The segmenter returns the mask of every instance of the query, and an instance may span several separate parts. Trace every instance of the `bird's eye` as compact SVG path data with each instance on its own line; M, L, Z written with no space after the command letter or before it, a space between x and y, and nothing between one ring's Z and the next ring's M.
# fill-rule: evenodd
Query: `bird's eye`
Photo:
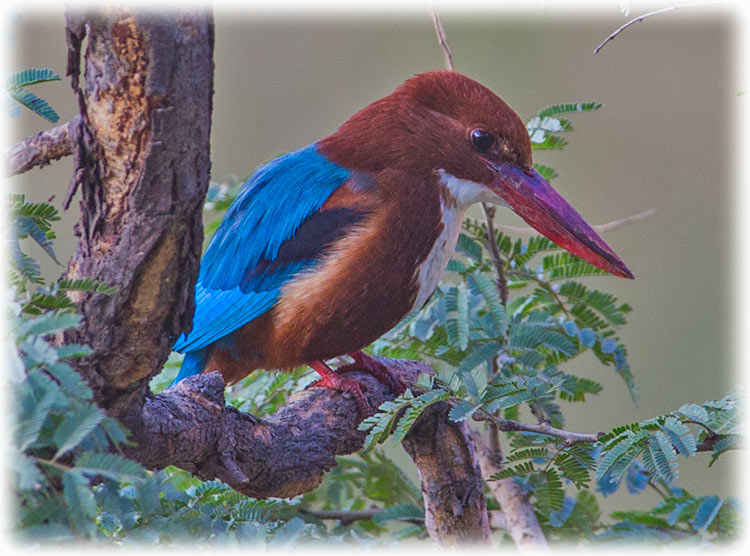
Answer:
M495 140L491 133L481 128L477 128L471 131L470 136L471 142L474 148L479 152L487 152L493 145Z

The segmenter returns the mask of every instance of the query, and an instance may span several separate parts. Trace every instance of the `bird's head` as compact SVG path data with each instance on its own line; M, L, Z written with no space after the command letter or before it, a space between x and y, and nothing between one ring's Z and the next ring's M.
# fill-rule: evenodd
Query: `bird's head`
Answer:
M621 277L633 278L632 273L608 245L532 166L531 143L523 121L505 102L483 85L459 73L450 71L436 71L418 75L407 81L391 94L373 103L353 116L335 133L322 141L323 148L350 167L375 173L390 167L435 178L440 187L446 187L458 203L466 205L482 201L506 205L538 231L572 253L600 268Z

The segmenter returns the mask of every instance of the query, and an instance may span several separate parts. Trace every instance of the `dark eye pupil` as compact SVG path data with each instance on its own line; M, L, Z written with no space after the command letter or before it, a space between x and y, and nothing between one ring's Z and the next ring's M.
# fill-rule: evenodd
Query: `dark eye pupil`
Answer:
M482 129L476 129L471 132L471 137L472 143L475 149L481 152L484 152L488 150L492 147L494 140L490 133Z

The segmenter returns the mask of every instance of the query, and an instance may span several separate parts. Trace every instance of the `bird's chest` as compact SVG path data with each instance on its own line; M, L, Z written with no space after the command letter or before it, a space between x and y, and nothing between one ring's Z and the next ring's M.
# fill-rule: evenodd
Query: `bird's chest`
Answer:
M433 294L443 275L455 249L465 214L465 208L461 208L453 204L446 205L441 202L441 221L442 229L424 260L417 268L415 274L416 296L410 311L415 311L421 309Z

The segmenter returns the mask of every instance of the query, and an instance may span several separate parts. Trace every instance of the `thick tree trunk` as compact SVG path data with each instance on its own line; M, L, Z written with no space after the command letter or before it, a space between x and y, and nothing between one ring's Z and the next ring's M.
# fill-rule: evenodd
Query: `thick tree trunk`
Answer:
M67 33L69 44L69 72L78 95L82 121L72 187L80 189L82 217L75 231L80 239L76 253L68 266L67 278L95 278L119 289L117 296L83 294L78 300L84 324L70 339L90 345L96 352L77 365L94 389L100 405L116 416L128 411L143 398L150 378L160 371L176 338L189 324L192 313L194 281L198 270L203 238L201 210L210 178L210 132L213 86L213 15L193 7L167 14L150 11L145 15L123 9L105 10L84 16L67 13ZM78 90L80 49L84 36L88 39L83 60L83 88Z

